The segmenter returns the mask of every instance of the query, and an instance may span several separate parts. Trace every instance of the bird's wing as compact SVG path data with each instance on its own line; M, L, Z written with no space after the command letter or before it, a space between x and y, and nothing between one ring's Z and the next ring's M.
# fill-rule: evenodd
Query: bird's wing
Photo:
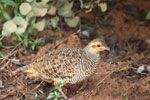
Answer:
M36 71L41 75L39 76L46 78L44 79L51 78L64 78L69 77L70 79L72 75L75 74L76 68L76 67L80 61L82 56L81 55L83 51L81 50L83 49L79 49L75 48L77 49L65 49L59 50L49 53L38 59L34 62L31 64Z

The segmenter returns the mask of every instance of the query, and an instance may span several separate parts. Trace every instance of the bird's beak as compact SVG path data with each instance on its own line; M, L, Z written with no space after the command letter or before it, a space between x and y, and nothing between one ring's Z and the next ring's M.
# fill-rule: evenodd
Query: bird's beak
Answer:
M105 45L104 50L106 50L110 51L110 49L107 45L106 47Z

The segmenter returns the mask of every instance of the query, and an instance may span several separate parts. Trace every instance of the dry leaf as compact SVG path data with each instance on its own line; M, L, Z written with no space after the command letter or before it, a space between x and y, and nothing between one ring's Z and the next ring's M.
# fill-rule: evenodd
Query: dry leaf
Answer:
M71 10L73 6L73 2L69 3L67 3L62 7L59 9L58 10L58 15L64 17L69 17L73 16L74 12L73 14L73 10L72 12Z
M21 34L24 33L27 27L28 23L26 20L21 17L17 16L16 15L13 19L13 21L17 26L17 30L15 31L17 34Z
M43 31L46 23L46 19L43 19L43 20L36 23L33 27L39 31Z
M47 11L47 8L44 8L40 6L37 5L39 4L34 3L32 7L32 11L34 14L34 16L38 16L42 17L46 15Z
M17 29L17 27L16 24L12 21L14 20L10 20L8 21L3 24L2 35L5 36L10 36L12 34L10 33L14 33Z
M105 12L107 9L107 3L100 3L98 6L100 7L102 12Z
M76 27L78 24L80 19L77 15L76 17L70 18L65 18L65 21L67 24L68 25L71 27Z
M48 12L49 15L56 15L56 7L55 6L51 6Z
M55 17L54 17L50 19L51 23L54 28L57 27L59 21L59 17L57 16Z
M22 3L19 8L21 14L23 15L27 15L32 9L31 5L28 3Z

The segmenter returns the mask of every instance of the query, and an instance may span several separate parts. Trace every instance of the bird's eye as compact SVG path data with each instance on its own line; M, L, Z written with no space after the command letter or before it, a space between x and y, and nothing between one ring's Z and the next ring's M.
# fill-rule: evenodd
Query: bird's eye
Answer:
M97 45L97 47L100 47L100 45Z

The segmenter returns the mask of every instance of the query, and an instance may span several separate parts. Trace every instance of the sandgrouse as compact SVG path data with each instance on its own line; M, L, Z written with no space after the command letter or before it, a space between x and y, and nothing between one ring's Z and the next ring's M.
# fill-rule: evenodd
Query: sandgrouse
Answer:
M53 52L50 52L39 58L35 61L30 64L17 69L13 72L15 73L19 71L24 71L29 77L40 78L45 81L54 83L54 85L58 85L62 80L65 84L75 84L83 81L89 78L96 70L100 63L100 56L99 54L101 51L108 50L110 49L106 46L105 42L103 42L99 39L94 39L84 48L68 48L57 50Z

